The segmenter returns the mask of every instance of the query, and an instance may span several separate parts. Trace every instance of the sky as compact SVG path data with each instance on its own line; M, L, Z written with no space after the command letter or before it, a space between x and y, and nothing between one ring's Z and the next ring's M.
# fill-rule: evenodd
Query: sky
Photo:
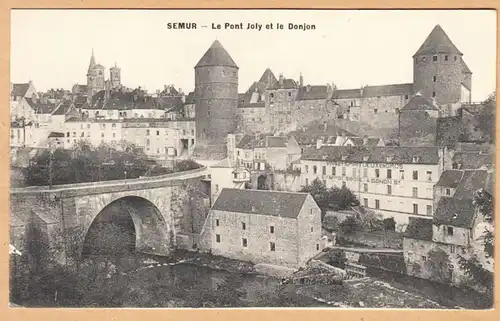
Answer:
M358 88L365 85L380 85L413 82L413 66L412 57L436 24L440 24L458 49L464 54L463 58L473 73L472 88L472 101L482 101L496 88L496 14L494 10L373 10L369 11L351 10L241 10L23 10L11 10L11 82L16 83L32 81L38 92L53 88L70 89L75 83L86 84L86 74L93 49L97 63L106 66L106 78L110 78L108 69L116 63L121 68L122 84L131 88L141 87L151 92L171 84L187 93L194 89L194 67L215 39L219 40L239 67L239 92L245 92L252 83L258 80L268 66L278 76L297 79L303 74L304 84L321 85L334 83L339 89ZM258 23L263 25L262 30L212 30L212 24L227 23L238 24ZM197 30L176 30L166 28L169 22L197 22ZM316 25L315 31L288 30L288 23ZM276 23L284 24L284 30L276 30ZM273 23L273 29L265 29L265 25Z

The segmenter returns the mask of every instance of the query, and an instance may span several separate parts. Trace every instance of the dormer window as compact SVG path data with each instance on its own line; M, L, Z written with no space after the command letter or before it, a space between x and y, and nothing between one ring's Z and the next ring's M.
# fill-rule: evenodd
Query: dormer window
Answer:
M364 162L368 161L369 157L370 156L363 156L363 161L366 161Z
M417 163L420 159L420 157L416 156L415 155L412 159L413 164L414 163Z
M439 56L435 55L433 57L433 62L437 62L438 61L438 57Z
M392 156L387 156L386 158L386 162L391 162L392 160Z
M446 58L443 60L448 61L448 56L446 54L444 58Z
M448 196L452 195L451 194L451 189L450 188L446 188L445 190L445 194Z
M343 155L342 158L343 161L347 160L347 156L345 155Z

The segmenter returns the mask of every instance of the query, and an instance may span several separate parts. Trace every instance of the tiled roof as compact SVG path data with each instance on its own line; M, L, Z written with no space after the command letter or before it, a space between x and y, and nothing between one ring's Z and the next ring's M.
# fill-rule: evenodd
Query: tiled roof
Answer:
M239 68L238 67L229 54L223 47L219 41L215 40L211 46L207 51L202 57L195 67L195 68L199 67L210 66L226 66L230 67Z
M435 104L431 101L426 98L419 93L416 94L416 95L411 98L408 102L401 110L402 112L406 111L421 110L433 110L437 111L439 110Z
M493 155L489 154L471 153L457 152L453 157L453 162L459 164L459 169L478 169L484 166L491 168L493 164Z
M55 104L49 103L44 103L38 102L40 101L35 102L30 98L25 98L28 104L32 107L35 112L35 114L51 114L57 106Z
M177 111L181 110L184 105L183 101L181 96L161 96L163 97L158 97L157 100L158 105L161 109L165 109L167 111Z
M87 101L87 97L83 96L77 96L74 102L76 108L80 108L84 106Z
M445 170L441 175L439 180L436 184L436 186L443 187L456 188L458 185L462 177L463 173L463 171L457 170Z
M298 193L271 191L252 190L240 189L232 189L224 188L217 199L212 209L222 211L242 213L250 213L258 215L265 215L289 218L297 218L304 203L308 195L307 193Z
M363 88L363 97L368 98L368 97L389 96L396 96L411 95L413 91L413 83L405 83L403 84L395 84L385 85L371 86L367 86Z
M278 81L274 74L271 70L270 68L267 68L261 77L259 81L259 83L261 83L265 85L267 87L271 86L277 83Z
M162 109L162 107L158 104L156 100L151 97L146 95L143 91L137 89L131 92L125 92L118 90L114 90L109 93L109 98L105 100L105 92L104 90L97 93L92 97L91 103L84 106L81 108L88 109L95 109L118 110L145 109Z
M228 158L225 158L225 159L210 167L215 168L231 168L233 167Z
M12 95L17 96L15 97L20 96L24 97L26 93L29 88L30 84L28 83L23 83L21 84L13 84Z
M67 102L63 102L65 103L61 103L52 113L52 115L66 115L70 109L73 105L74 104Z
M433 220L429 219L413 217L409 217L409 223L405 232L404 237L409 238L428 241L432 241L432 237L433 235L432 230Z
M51 132L48 136L48 138L56 138L65 137L65 134L61 132Z
M438 202L433 219L433 223L439 225L449 225L459 227L471 228L473 223L475 212L475 206L473 203L472 199L462 199L454 197L451 198L447 197L442 197Z
M488 179L491 174L484 170L466 170L456 189L454 196L455 198L466 199L473 199L474 193L479 190L486 187Z
M329 161L334 162L375 163L416 164L439 164L438 148L434 147L378 147L356 146L322 146L321 148L311 147L306 149L303 154L301 160Z
M304 86L300 87L297 95L296 100L318 100L327 99L329 94L328 91L328 86L324 85L317 85L311 86L307 85L309 86Z
M227 146L225 145L202 145L204 144L197 143L193 152L193 157L196 161L196 159L207 160L222 160L227 157Z
M348 139L352 141L356 146L376 146L379 144L380 140L379 138L372 138L374 137L367 138L366 144L364 144L364 138L360 137L349 137Z
M194 104L195 102L194 92L190 92L185 98L185 104Z
M264 134L259 135L248 135L244 136L238 144L236 148L244 149L263 148L285 148L287 145L287 137L283 136L271 136Z
M298 85L296 81L292 79L284 78L283 80L283 84L279 84L281 83L279 81L272 86L271 85L268 89L272 90L285 89L298 89Z
M426 54L430 54L445 53L463 55L456 47L441 27L440 25L436 25L421 46L417 51L414 56L419 55Z
M451 117L441 117L437 119L436 136L436 145L441 146L454 147L459 140L460 136L462 132L462 127L461 120L459 116L453 116Z
M333 91L332 99L349 99L360 98L362 97L361 93L361 89L338 89Z

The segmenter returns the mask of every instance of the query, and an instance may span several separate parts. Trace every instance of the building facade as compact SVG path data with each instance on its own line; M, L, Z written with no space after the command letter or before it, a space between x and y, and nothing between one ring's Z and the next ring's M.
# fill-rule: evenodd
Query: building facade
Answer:
M321 251L321 212L311 195L304 193L297 193L232 189L223 189L212 208L208 218L210 227L211 245L212 253L234 259L248 261L258 264L267 264L295 268L304 267L308 260Z

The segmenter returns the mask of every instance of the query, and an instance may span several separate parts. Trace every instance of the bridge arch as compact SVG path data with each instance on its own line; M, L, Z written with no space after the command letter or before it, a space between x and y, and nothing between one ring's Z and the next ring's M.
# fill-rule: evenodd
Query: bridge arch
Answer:
M92 246L94 241L92 238L96 236L94 232L102 223L106 224L111 222L123 228L123 232L127 232L126 229L133 233L135 239L134 249L139 252L159 254L168 254L172 241L173 232L165 218L164 214L155 203L147 198L142 196L134 195L125 195L111 200L99 210L95 211L95 215L88 221L84 230L84 237L82 247L82 252L87 250L88 246ZM118 237L116 241L121 243L125 240L123 237ZM107 238L106 241L114 241Z

